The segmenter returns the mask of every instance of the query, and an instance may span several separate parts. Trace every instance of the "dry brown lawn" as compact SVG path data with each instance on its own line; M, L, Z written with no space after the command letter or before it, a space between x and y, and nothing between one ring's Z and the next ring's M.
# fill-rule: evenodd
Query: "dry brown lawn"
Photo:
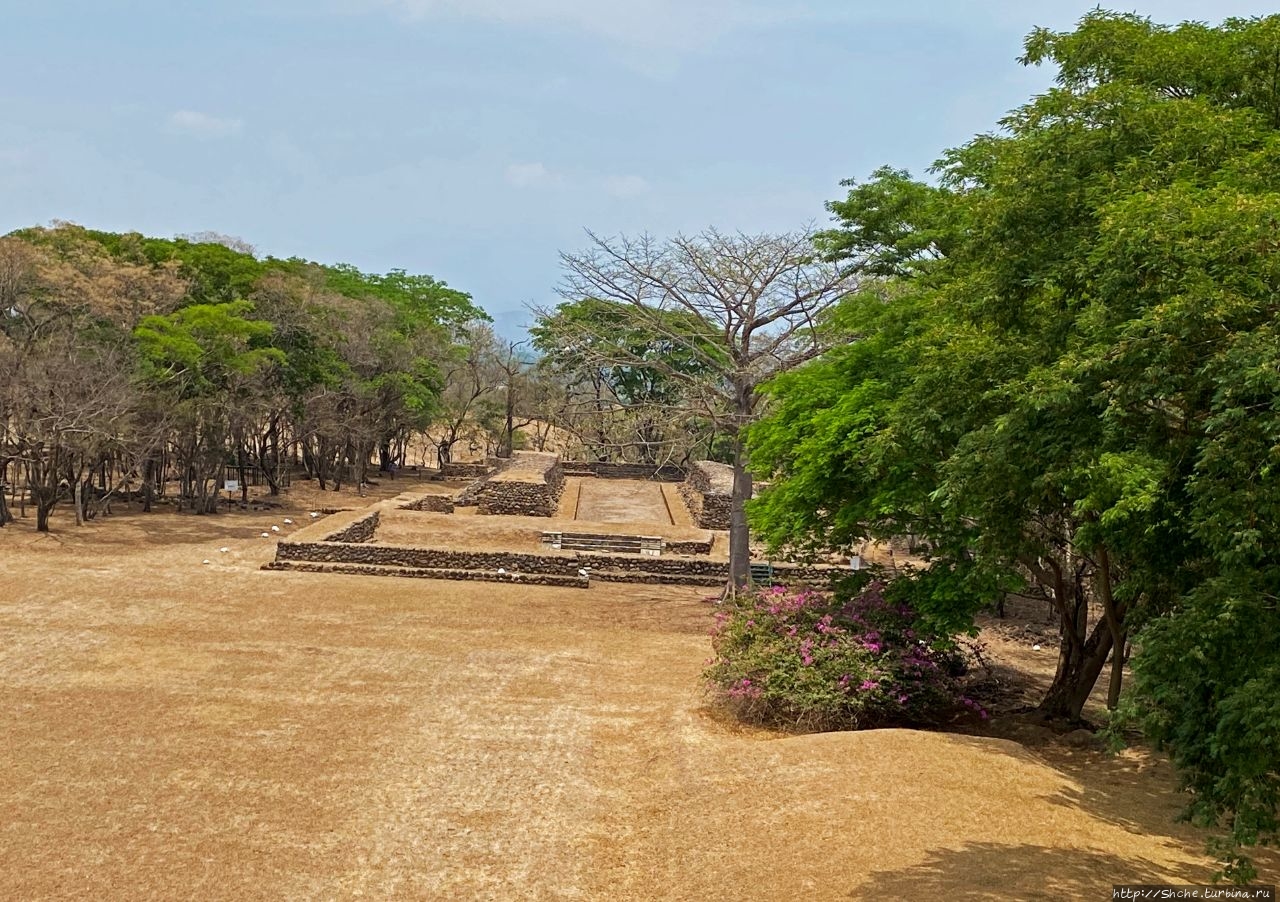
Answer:
M1136 753L1118 759L1051 746L1035 751L1002 739L895 730L788 737L737 728L705 708L698 675L708 654L708 607L694 590L603 585L587 591L260 571L275 545L258 534L284 517L307 519L300 502L286 512L220 515L121 514L78 530L60 517L53 536L36 536L27 521L0 532L0 899L301 899L306 898L708 900L873 899L1104 899L1112 882L1205 881L1211 870L1200 833L1174 823L1179 804L1168 765Z

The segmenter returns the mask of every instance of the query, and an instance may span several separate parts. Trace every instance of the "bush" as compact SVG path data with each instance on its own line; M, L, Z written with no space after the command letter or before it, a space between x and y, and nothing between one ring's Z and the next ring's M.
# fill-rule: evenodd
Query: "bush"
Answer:
M1243 569L1234 575L1210 580L1183 599L1180 609L1151 622L1138 636L1139 654L1134 654L1134 680L1118 727L1125 727L1134 717L1157 747L1168 750L1190 795L1187 815L1197 825L1226 831L1211 843L1211 849L1226 865L1223 875L1236 882L1250 882L1258 875L1245 850L1280 841L1280 614L1276 607L1277 573L1259 568Z
M884 584L875 580L847 599L824 592L777 587L743 594L717 611L713 639L714 656L705 674L713 693L742 719L771 726L805 730L859 729L892 725L934 724L966 707L985 718L987 712L961 692L959 681L965 670L964 660L951 642L923 631L919 617L910 607L885 600Z

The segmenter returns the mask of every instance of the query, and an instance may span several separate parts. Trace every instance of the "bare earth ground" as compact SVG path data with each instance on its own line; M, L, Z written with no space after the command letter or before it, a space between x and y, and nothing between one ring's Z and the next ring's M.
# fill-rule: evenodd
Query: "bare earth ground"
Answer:
M432 899L1105 899L1113 882L1203 882L1211 871L1199 832L1172 822L1180 802L1167 764L1136 752L1115 759L1051 744L1034 752L1008 740L897 730L787 737L736 728L706 709L697 682L708 648L709 608L693 590L608 585L581 590L260 571L275 545L258 534L322 506L302 491L286 511L216 516L121 514L78 530L59 516L53 536L37 536L27 520L0 532L0 898L188 899L395 898ZM1275 859L1266 859L1262 883L1276 880Z
M580 519L606 522L627 523L641 522L669 525L673 522L664 499L661 483L644 481L588 479L583 481L576 517Z
M545 549L541 537L543 530L558 530L606 534L651 534L673 539L697 539L706 537L706 531L675 527L655 528L653 524L631 524L497 515L439 514L415 511L388 510L382 512L374 540L376 544L399 545L410 544L424 547L535 552ZM717 541L719 557L725 558L725 542Z

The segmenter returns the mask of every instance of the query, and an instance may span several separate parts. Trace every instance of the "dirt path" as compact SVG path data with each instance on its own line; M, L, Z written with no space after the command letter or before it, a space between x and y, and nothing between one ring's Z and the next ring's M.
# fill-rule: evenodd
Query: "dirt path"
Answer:
M1003 740L901 731L782 738L733 728L703 709L697 678L707 653L708 609L695 592L666 588L603 586L585 591L259 571L273 548L259 533L289 513L216 517L134 516L38 538L25 525L0 530L0 761L0 898L101 898L717 899L1108 898L1112 882L1203 881L1210 872L1199 833L1172 822L1180 801L1166 765L1138 757L1113 760L1085 751L1035 753Z

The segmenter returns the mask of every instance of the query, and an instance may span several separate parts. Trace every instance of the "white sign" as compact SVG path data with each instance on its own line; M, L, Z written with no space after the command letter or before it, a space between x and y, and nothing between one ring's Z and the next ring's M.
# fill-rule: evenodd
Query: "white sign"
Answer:
M226 480L224 483L224 487L227 492L234 492L239 490L239 484L238 480Z

